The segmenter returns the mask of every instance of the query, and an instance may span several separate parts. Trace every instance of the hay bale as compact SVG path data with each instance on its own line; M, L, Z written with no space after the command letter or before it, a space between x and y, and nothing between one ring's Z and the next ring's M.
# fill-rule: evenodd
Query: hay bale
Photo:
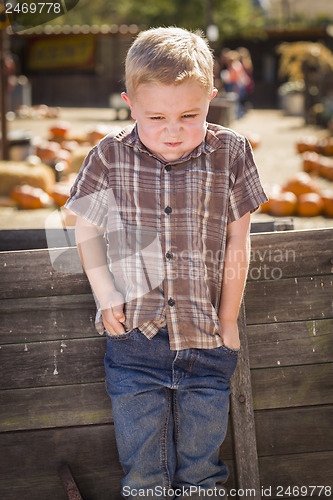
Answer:
M80 169L85 158L91 149L91 145L89 146L81 146L72 152L72 158L71 171L78 173Z
M15 186L27 184L31 186L40 188L47 192L51 191L56 179L54 170L50 167L44 164L31 165L26 162L0 161L0 196L8 196Z

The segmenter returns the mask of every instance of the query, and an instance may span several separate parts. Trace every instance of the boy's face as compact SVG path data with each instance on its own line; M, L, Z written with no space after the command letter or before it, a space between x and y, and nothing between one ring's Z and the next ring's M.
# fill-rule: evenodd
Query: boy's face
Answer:
M122 95L131 108L132 116L136 121L141 142L152 152L165 161L171 162L186 156L203 141L206 131L206 118L210 100L218 93L215 88L210 99L205 90L195 81L187 81L180 84L165 85L157 83L150 83L140 84L131 100L127 94Z

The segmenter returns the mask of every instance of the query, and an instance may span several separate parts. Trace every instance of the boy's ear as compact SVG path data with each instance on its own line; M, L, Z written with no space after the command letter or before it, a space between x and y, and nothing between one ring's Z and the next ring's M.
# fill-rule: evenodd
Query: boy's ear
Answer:
M218 89L214 88L213 89L212 94L210 100L211 100L217 95L218 91Z
M129 106L131 110L131 115L134 120L136 120L136 119L133 112L133 106L131 101L127 93L123 92L122 91L121 96L124 100Z

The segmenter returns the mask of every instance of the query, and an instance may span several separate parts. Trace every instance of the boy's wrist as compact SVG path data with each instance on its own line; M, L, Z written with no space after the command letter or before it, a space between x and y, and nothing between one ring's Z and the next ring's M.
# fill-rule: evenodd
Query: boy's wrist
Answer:
M238 327L237 320L231 319L224 319L220 319L221 335L222 340L225 345L234 349L238 349L240 347L239 332Z

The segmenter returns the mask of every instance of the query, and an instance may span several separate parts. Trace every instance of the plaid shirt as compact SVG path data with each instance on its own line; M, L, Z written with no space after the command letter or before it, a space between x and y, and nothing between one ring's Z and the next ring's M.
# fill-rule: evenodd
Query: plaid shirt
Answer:
M176 350L188 348L214 348L223 345L219 332L218 312L222 286L227 224L258 208L267 199L263 191L248 140L235 132L217 125L208 124L205 140L186 157L172 162L165 162L148 150L139 140L136 124L117 133L108 135L89 152L79 173L66 206L92 223L104 227L108 246L108 262L117 288L125 297L126 332L138 327L147 338L152 338L163 325L168 324L170 348ZM97 329L102 326L100 311L97 312Z

